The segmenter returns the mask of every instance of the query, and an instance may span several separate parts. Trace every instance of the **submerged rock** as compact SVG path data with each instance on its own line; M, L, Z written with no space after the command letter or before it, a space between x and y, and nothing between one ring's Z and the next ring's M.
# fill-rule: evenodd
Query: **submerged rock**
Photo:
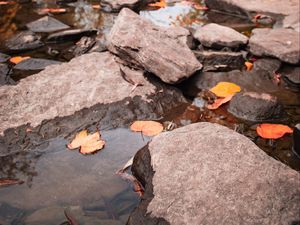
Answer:
M238 32L231 28L213 23L209 23L211 24L204 25L204 26L197 29L194 35L195 38L200 41L201 44L207 47L216 48L228 47L233 48L238 48L242 46L245 46L248 42L248 37Z
M109 52L86 54L76 58L68 63L64 63L60 65L53 65L46 67L46 69L39 73L21 80L18 85L10 87L0 87L0 94L1 98L0 103L0 119L1 125L0 132L3 136L3 132L9 128L15 128L28 123L33 127L40 125L43 120L50 120L59 117L64 117L69 116L85 108L89 108L96 105L101 105L105 108L107 104L114 104L128 98L128 104L134 98L140 99L139 107L133 110L143 112L144 116L157 113L157 115L185 101L182 95L177 91L173 89L168 89L164 86L149 81L148 79L144 78L143 86L139 86L133 89L134 84L127 82L122 76L119 65ZM151 101L153 97L155 101L146 105L143 102ZM126 113L122 102L119 107L123 108L123 112ZM139 73L143 77L142 72Z
M249 92L242 92L244 93L239 93L234 96L230 102L228 112L239 118L247 121L256 122L266 122L277 121L286 119L286 115L284 111L283 105L278 102L277 98L271 95L265 93Z
M217 51L207 51L203 50L205 51L193 51L197 58L203 65L203 71L228 71L233 70L240 69L244 66L244 62L243 53L241 52L237 52Z
M28 28L29 29L34 32L52 32L66 29L70 28L69 26L52 17L48 16L46 16L34 21L27 24L26 25Z
M258 56L268 56L275 57L281 60L281 61L293 64L296 64L300 62L300 45L299 32L294 31L290 29L282 29L284 28L279 29L259 28L252 31L252 35L249 40L250 52Z
M251 225L258 224L266 225L270 224L279 225L288 225L300 219L299 213L300 199L299 173L293 170L267 155L246 137L225 127L210 123L197 123L167 132L155 137L147 147L139 151L135 157L132 169L134 173L145 185L146 193L137 209L132 213L128 223L130 225L142 224L149 225L159 224L168 225L229 224L234 225L247 224Z
M197 70L201 69L202 65L198 61L186 44L186 38L189 32L183 28L175 29L167 29L159 27L144 19L129 9L125 8L122 10L117 18L108 38L108 49L119 56L128 63L141 67L153 73L167 83L176 83L190 76Z
M58 64L62 63L61 62L53 60L37 58L30 58L25 60L24 60L14 66L14 69L17 70L42 70L46 68L46 66Z
M10 39L6 41L5 45L9 50L14 51L21 51L32 50L43 46L44 45L41 40L41 37L30 31L24 31L19 33Z
M72 29L74 30L70 30L62 31L49 35L47 39L47 42L57 42L70 41L77 40L84 36L91 36L96 35L97 31L98 30L88 29Z

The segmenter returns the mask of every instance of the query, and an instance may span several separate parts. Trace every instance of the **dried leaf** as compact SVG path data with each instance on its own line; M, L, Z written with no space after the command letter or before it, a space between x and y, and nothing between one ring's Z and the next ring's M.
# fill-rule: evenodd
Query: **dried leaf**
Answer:
M80 153L83 154L90 154L102 149L104 147L105 143L105 141L101 140L101 137L99 132L98 131L92 134L88 135L88 134L87 130L83 130L77 134L76 135L72 142L69 145L68 143L68 148L72 150L80 147Z
M247 60L244 64L245 66L247 71L251 71L253 68L253 63L252 63L248 61Z
M44 14L51 13L56 14L65 13L66 11L66 9L62 8L43 8L45 9L41 9L37 12L40 14Z
M271 139L276 139L280 138L286 134L287 133L293 133L293 130L288 126L280 124L261 124L259 125L258 125L256 130L258 135L262 137L262 138Z
M0 5L9 5L16 4L16 2L10 1L0 1Z
M98 4L93 4L92 7L94 9L101 9L101 6Z
M229 95L236 94L234 93L240 92L241 89L240 86L237 85L233 83L227 82L219 82L217 85L210 89L210 91L214 93L216 96L225 98L226 97Z
M206 106L208 107L206 108L213 110L219 108L221 105L226 103L230 101L234 95L233 93L232 95L228 95L228 96L224 98L220 98L216 99L214 103Z
M30 58L30 56L23 56L25 57L19 56L14 57L10 58L10 62L16 64L17 64L25 60Z
M165 1L166 0L159 0L161 1L149 4L149 6L154 7L163 8L167 6L167 5Z
M10 178L0 178L0 187L8 186L12 185L21 184L25 182L18 179Z
M198 10L202 10L205 11L210 9L206 6L201 5L197 3L196 3L192 6L196 9Z
M130 127L131 130L137 132L142 132L144 135L149 136L154 136L162 132L163 130L163 126L161 123L154 121L135 121Z

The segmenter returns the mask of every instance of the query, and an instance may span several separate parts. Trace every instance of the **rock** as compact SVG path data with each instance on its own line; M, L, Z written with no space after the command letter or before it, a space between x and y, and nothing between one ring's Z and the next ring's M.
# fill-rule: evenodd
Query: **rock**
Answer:
M67 220L64 214L64 208L62 207L57 206L53 206L51 207L43 208L35 211L27 217L26 216L25 223L27 225L36 225L43 224L47 225L54 224L60 224Z
M248 42L248 38L244 35L238 32L231 28L213 23L209 23L211 24L204 25L203 27L198 28L194 34L194 37L198 40L199 40L201 44L207 47L216 48L218 49L223 47L238 48L243 46L247 44Z
M287 225L300 219L299 213L300 199L299 173L281 163L267 155L245 136L217 124L203 122L186 126L173 131L163 133L155 137L146 148L139 151L135 157L132 169L135 175L139 177L143 175L147 195L145 195L140 204L130 217L128 225L142 224L149 225L157 224L170 225L229 224L234 225L247 224L251 225L258 224L265 225L269 224L280 225Z
M295 67L285 66L280 73L283 77L283 78L288 84L296 86L300 88L300 67Z
M46 68L46 66L58 64L61 64L61 62L53 60L37 58L30 58L25 60L24 60L14 66L14 70L20 70L24 71L29 70L42 70Z
M177 29L165 29L157 26L142 18L129 9L125 8L120 12L110 33L108 39L108 49L119 56L130 64L136 65L156 75L166 83L176 83L192 75L196 71L202 68L202 65L198 62L196 58L183 40L184 40L189 32L183 28Z
M32 127L36 127L44 120L50 120L59 117L64 117L72 115L77 111L97 105L106 105L115 103L123 100L126 98L133 98L140 99L140 105L141 109L135 109L136 112L142 111L144 115L154 114L154 112L161 113L185 100L179 92L172 89L166 89L166 87L149 81L145 79L144 85L137 87L132 91L133 84L129 83L122 77L119 65L110 53L105 52L103 53L96 53L86 54L76 58L69 62L58 65L53 65L46 67L46 69L39 73L21 80L16 86L0 88L0 94L1 98L0 103L0 120L1 124L0 133L2 134L6 129L18 127L24 124L30 123ZM145 105L143 102L151 101L152 98L155 103ZM158 94L158 90L163 91Z
M284 111L283 105L278 102L277 98L271 95L265 93L249 92L242 92L244 93L239 93L234 96L230 102L228 112L239 118L247 121L256 122L267 122L284 120L286 119L286 115Z
M203 65L203 71L228 71L233 70L240 69L244 66L244 62L243 53L239 52L212 51L208 51L202 50L204 51L193 51L197 58Z
M300 13L298 10L298 12L291 14L285 17L283 21L283 27L286 28L291 28L298 32L300 32Z
M52 43L53 42L57 42L72 41L77 40L84 36L91 36L96 35L97 31L98 30L84 29L72 29L74 30L70 30L62 31L52 34L48 36L47 41L48 42Z
M273 0L216 0L205 0L206 5L211 9L213 9L230 12L236 14L241 14L246 15L250 18L258 12L277 16L278 18L287 15L291 14L299 10L299 0L278 0L275 5Z
M8 66L8 65L0 63L0 86L10 84L15 84L15 83L10 77L10 70Z
M105 0L100 2L101 6L102 7L104 11L109 12L119 12L121 9L126 7L127 8L134 9L142 2L139 0Z
M300 44L299 33L290 29L273 29L265 28L259 29L260 28L252 30L252 35L249 40L250 52L258 56L268 56L275 57L281 60L281 61L293 64L296 64L300 62Z
M7 61L10 57L9 55L4 54L0 52L0 63L3 63Z
M63 54L64 58L65 58L68 60L72 59L71 58L79 56L88 52L91 50L96 43L96 42L95 38L89 37L83 37L75 44L77 45L73 46L65 52Z
M34 32L44 32L48 33L49 32L53 32L70 28L69 26L52 17L48 16L46 16L34 21L27 24L26 25L28 29Z
M43 46L44 44L40 41L41 37L30 31L24 31L19 33L10 39L6 41L5 45L9 50L13 51L17 51L19 52L28 50L32 50Z

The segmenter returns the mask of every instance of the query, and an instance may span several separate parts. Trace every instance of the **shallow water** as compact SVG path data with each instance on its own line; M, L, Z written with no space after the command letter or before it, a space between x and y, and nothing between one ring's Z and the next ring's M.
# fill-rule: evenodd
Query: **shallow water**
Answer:
M25 184L6 187L0 189L0 205L5 208L17 213L12 217L7 215L6 209L0 210L0 224L4 221L8 223L17 224L30 220L30 215L37 210L61 207L61 211L56 210L58 215L51 220L46 216L50 211L44 213L45 222L39 224L58 224L65 221L64 217L60 220L64 208L73 207L77 207L84 212L75 219L84 221L90 218L84 218L85 211L92 211L95 215L93 219L98 220L116 220L121 224L125 224L130 213L138 202L139 198L137 194L133 192L129 184L114 173L119 169L122 168L125 164L135 153L138 150L146 144L150 139L146 137L142 137L140 133L135 133L123 128L119 128L114 130L102 131L102 137L106 142L105 148L96 154L86 156L81 154L76 150L71 151L66 148L67 140L60 138L50 140L47 147L41 147L32 151L13 156L13 161L1 159L1 167L8 168L1 172L1 177L16 177L24 181ZM24 164L16 170L15 166L20 163ZM13 167L14 172L7 172Z

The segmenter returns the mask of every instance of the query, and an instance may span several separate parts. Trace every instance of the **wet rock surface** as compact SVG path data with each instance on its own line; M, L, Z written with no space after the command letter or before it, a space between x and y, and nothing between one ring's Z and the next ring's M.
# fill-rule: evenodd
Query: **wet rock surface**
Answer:
M284 68L283 69L281 72L283 74L284 78L289 84L297 86L299 89L300 87L300 67L290 67L288 66Z
M14 67L15 70L42 70L46 68L47 66L52 65L61 64L61 62L53 60L45 59L34 58L30 58L25 60L24 60L19 63L16 65Z
M146 186L146 192L150 192L142 201L137 209L132 214L128 224L139 224L133 221L138 221L142 224L184 225L203 224L291 224L300 220L298 211L300 199L299 173L270 157L262 151L246 137L220 125L209 123L197 123L162 134L154 138L149 145L136 155L132 170L138 177L142 175Z
M202 67L192 52L182 40L182 33L188 34L188 32L181 29L180 35L172 30L165 29L154 25L150 22L142 18L129 9L124 8L118 16L108 38L108 49L112 52L118 55L129 64L133 64L155 74L166 83L175 83L190 76ZM129 27L128 21L130 21L130 25ZM174 36L176 35L177 39Z
M48 16L46 16L34 21L27 24L26 25L28 29L34 32L53 32L70 28L69 26L52 17Z
M3 63L7 61L10 57L11 56L1 53L0 54L0 63Z
M293 64L296 64L300 62L300 45L299 32L294 31L290 29L267 29L269 28L259 29L253 29L252 35L249 40L250 52L258 56L268 56L275 57L281 60L281 61Z
M70 62L59 65L48 66L45 70L35 75L22 80L17 86L0 88L1 102L1 109L0 120L2 125L0 130L2 134L6 129L20 126L29 123L33 127L38 126L44 120L49 120L59 116L60 117L69 116L82 109L91 107L98 104L109 104L119 102L123 100L127 97L131 98L138 97L146 102L150 100L151 96L155 96L162 99L149 106L145 111L149 110L148 115L155 111L159 112L163 111L162 106L164 101L170 102L172 99L164 99L163 96L171 94L174 101L171 105L166 105L167 109L177 104L185 101L181 94L175 90L171 89L166 89L165 87L152 82L145 78L143 85L133 89L134 84L129 83L122 77L119 65L109 52L87 54L74 59ZM11 114L3 113L10 110ZM141 79L144 74L140 73ZM19 99L14 97L19 95ZM140 107L144 107L142 102ZM121 108L124 104L120 104Z
M218 51L209 51L203 50L201 51L193 51L198 60L200 61L203 66L203 70L201 71L227 71L240 69L244 66L244 62L243 53L239 52Z
M141 0L103 0L105 1L101 1L101 6L103 7L104 11L109 12L119 12L121 9L126 7L127 8L134 9L139 5L141 4Z
M79 40L81 37L86 36L92 36L97 34L97 30L91 29L71 29L73 30L62 31L49 35L47 39L47 42L53 43L57 43L67 41Z
M10 51L19 52L27 50L31 50L39 48L43 46L44 45L42 41L40 36L30 31L24 31L19 33L10 39L6 41L5 45Z
M9 67L5 64L0 63L0 86L8 84L14 84L14 82L10 77L10 71Z
M239 93L234 96L230 102L228 109L228 112L241 119L253 122L266 122L283 121L287 119L286 115L284 111L283 105L279 103L277 98L271 95L265 93L249 92L245 92L243 93Z
M200 41L201 44L207 47L216 48L228 47L233 48L238 48L246 45L248 41L247 37L231 28L213 23L209 23L211 24L204 25L204 26L197 29L194 35L195 38Z
M258 12L274 15L280 17L291 14L299 10L299 1L295 0L280 0L276 1L276 5L273 0L215 0L205 0L206 5L210 8L213 9L230 12L238 14L248 15L250 18Z

